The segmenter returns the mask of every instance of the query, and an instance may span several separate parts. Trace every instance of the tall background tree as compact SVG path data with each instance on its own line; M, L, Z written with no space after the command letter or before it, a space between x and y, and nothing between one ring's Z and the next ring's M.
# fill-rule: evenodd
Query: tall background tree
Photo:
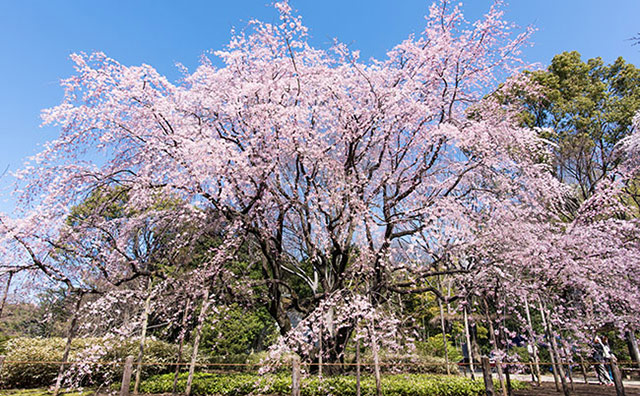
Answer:
M594 194L597 183L604 178L613 177L621 160L615 151L616 146L621 140L630 135L633 129L633 118L640 107L640 70L620 57L607 66L600 57L583 61L579 53L572 51L556 55L547 70L530 72L531 80L540 86L539 96L524 98L527 110L523 115L523 123L530 127L540 128L543 137L553 143L554 157L553 164L556 176L563 182L575 186L577 198L582 202Z

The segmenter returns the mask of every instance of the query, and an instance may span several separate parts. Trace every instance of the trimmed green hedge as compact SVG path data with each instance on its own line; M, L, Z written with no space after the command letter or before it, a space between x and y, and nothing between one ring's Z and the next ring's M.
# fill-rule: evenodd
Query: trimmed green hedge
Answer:
M6 361L35 362L33 363L5 363L0 373L1 383L4 387L13 388L27 388L47 386L54 382L59 368L57 364L34 363L44 361L48 362L61 360L66 342L64 338L30 338L22 337L10 339L6 345ZM83 354L90 350L102 348L101 361L124 361L127 355L136 356L139 346L138 340L131 339L122 341L97 338L81 338L73 340L69 361L84 360ZM171 363L175 361L177 346L153 339L148 339L145 343L145 352L144 361L159 362L159 365L144 366L144 376L156 375L172 371ZM92 385L118 381L122 377L123 364L115 365L91 365L91 375L82 375L81 382L86 385Z
M253 374L231 374L197 373L194 378L192 389L192 395L243 396L252 393L275 395L291 395L291 379L289 375L270 375L260 376ZM480 396L484 394L484 384L480 381L473 381L463 377L416 374L383 375L382 382L383 393L387 396ZM356 376L335 376L325 378L321 381L316 377L306 378L302 380L301 396L324 396L328 395L351 396L356 396ZM144 393L167 393L172 391L173 374L155 376L141 383L140 391ZM361 396L375 396L375 381L373 377L367 376L361 379ZM188 374L184 373L179 376L178 391L184 391ZM526 386L522 383L513 380L514 389L520 389Z

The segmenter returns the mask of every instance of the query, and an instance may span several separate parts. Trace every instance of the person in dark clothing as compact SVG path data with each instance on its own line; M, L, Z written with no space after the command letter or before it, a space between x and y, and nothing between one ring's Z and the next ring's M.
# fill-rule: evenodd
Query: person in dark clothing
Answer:
M603 385L608 385L613 384L609 376L604 363L605 361L604 355L605 353L605 348L600 337L596 336L593 343L592 348L593 346L592 358L594 362L594 368L596 372L599 383Z
M462 368L463 373L466 377L467 371L468 369L471 374L470 360L470 356L468 347L466 343L462 343L462 350L463 358L459 363L459 364Z

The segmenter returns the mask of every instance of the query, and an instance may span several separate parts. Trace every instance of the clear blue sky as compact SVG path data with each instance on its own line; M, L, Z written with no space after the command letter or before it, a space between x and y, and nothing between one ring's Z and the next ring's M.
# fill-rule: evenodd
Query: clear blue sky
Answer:
M25 158L36 153L44 142L55 137L56 133L53 128L40 128L39 110L58 104L63 96L58 80L71 75L73 71L68 57L71 52L103 51L124 64L149 63L171 78L179 76L174 63L179 62L193 70L204 51L221 48L229 39L231 27L242 28L252 17L273 22L277 15L268 5L272 0L210 0L206 1L116 0L98 2L85 0L39 1L0 0L0 173L8 166L10 170L19 169ZM535 45L525 50L526 60L547 65L554 54L567 50L577 50L586 58L599 56L609 63L619 55L640 67L640 46L633 47L628 39L640 31L640 0L513 0L506 6L507 18L521 26L533 25L539 28L533 39ZM326 45L335 37L361 52L362 58L383 57L385 52L409 34L421 30L430 0L292 0L290 4L302 14L304 23L310 28L313 43L318 46ZM491 0L465 0L464 7L467 19L474 20L488 9ZM12 206L7 194L10 178L6 176L0 180L0 211L9 210Z

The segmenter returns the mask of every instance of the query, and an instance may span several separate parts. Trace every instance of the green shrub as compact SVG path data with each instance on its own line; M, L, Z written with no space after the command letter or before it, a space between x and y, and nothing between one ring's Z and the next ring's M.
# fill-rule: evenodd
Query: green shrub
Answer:
M428 338L426 342L417 342L416 346L419 352L424 355L433 356L444 358L444 341L441 333ZM451 342L447 334L447 350L449 361L455 363L460 361L463 357L461 353Z
M397 353L393 353L389 351L381 350L379 356L381 367L384 372L393 373L401 372L406 373L420 373L443 374L447 374L446 360L442 357L428 355L421 350L417 350L418 353L408 354L405 352ZM370 349L362 354L363 371L373 372L373 359ZM450 372L455 373L458 371L457 361L450 359L450 363L449 368ZM351 363L355 362L355 358L354 353L348 353L344 360ZM355 373L355 366L350 366L349 370Z
M233 304L222 308L221 312L210 314L202 330L201 347L206 354L216 358L220 356L246 356L253 352L264 350L274 343L278 335L276 324L265 308L247 310Z
M53 363L35 363L39 362L57 362L62 360L66 339L60 338L21 338L11 338L6 345L6 362L16 361L28 363L5 363L0 374L4 387L21 387L25 388L50 385L55 379L60 365ZM73 341L70 353L69 361L86 360L86 355L89 350L101 349L103 353L99 359L103 362L123 362L128 355L136 356L139 345L137 341L132 339L123 341L107 340L100 338L81 338ZM80 379L83 384L100 384L121 378L123 366L119 364L113 365L89 364L85 367L90 368L90 374L83 373ZM160 341L148 339L145 344L145 356L144 361L151 362L169 363L174 361L177 351L176 346ZM171 370L172 366L161 364L157 365L144 366L143 376L149 376L164 373ZM70 373L75 369L72 365Z
M289 395L291 391L291 380L289 375L285 374L260 376L253 374L231 374L197 373L194 378L192 389L192 395L242 396L252 393L275 395ZM382 388L386 396L479 396L484 394L484 386L481 380L473 381L463 377L419 374L403 374L399 375L385 375L382 379ZM356 376L344 375L324 378L323 380L313 377L303 379L301 386L301 396L324 396L329 395L356 396ZM167 393L172 391L173 379L172 373L153 377L141 383L140 391L144 393ZM374 377L369 376L363 376L361 382L361 396L372 396L376 393ZM188 374L184 373L179 376L178 391L184 391ZM514 388L519 389L523 388L524 384L514 381Z

